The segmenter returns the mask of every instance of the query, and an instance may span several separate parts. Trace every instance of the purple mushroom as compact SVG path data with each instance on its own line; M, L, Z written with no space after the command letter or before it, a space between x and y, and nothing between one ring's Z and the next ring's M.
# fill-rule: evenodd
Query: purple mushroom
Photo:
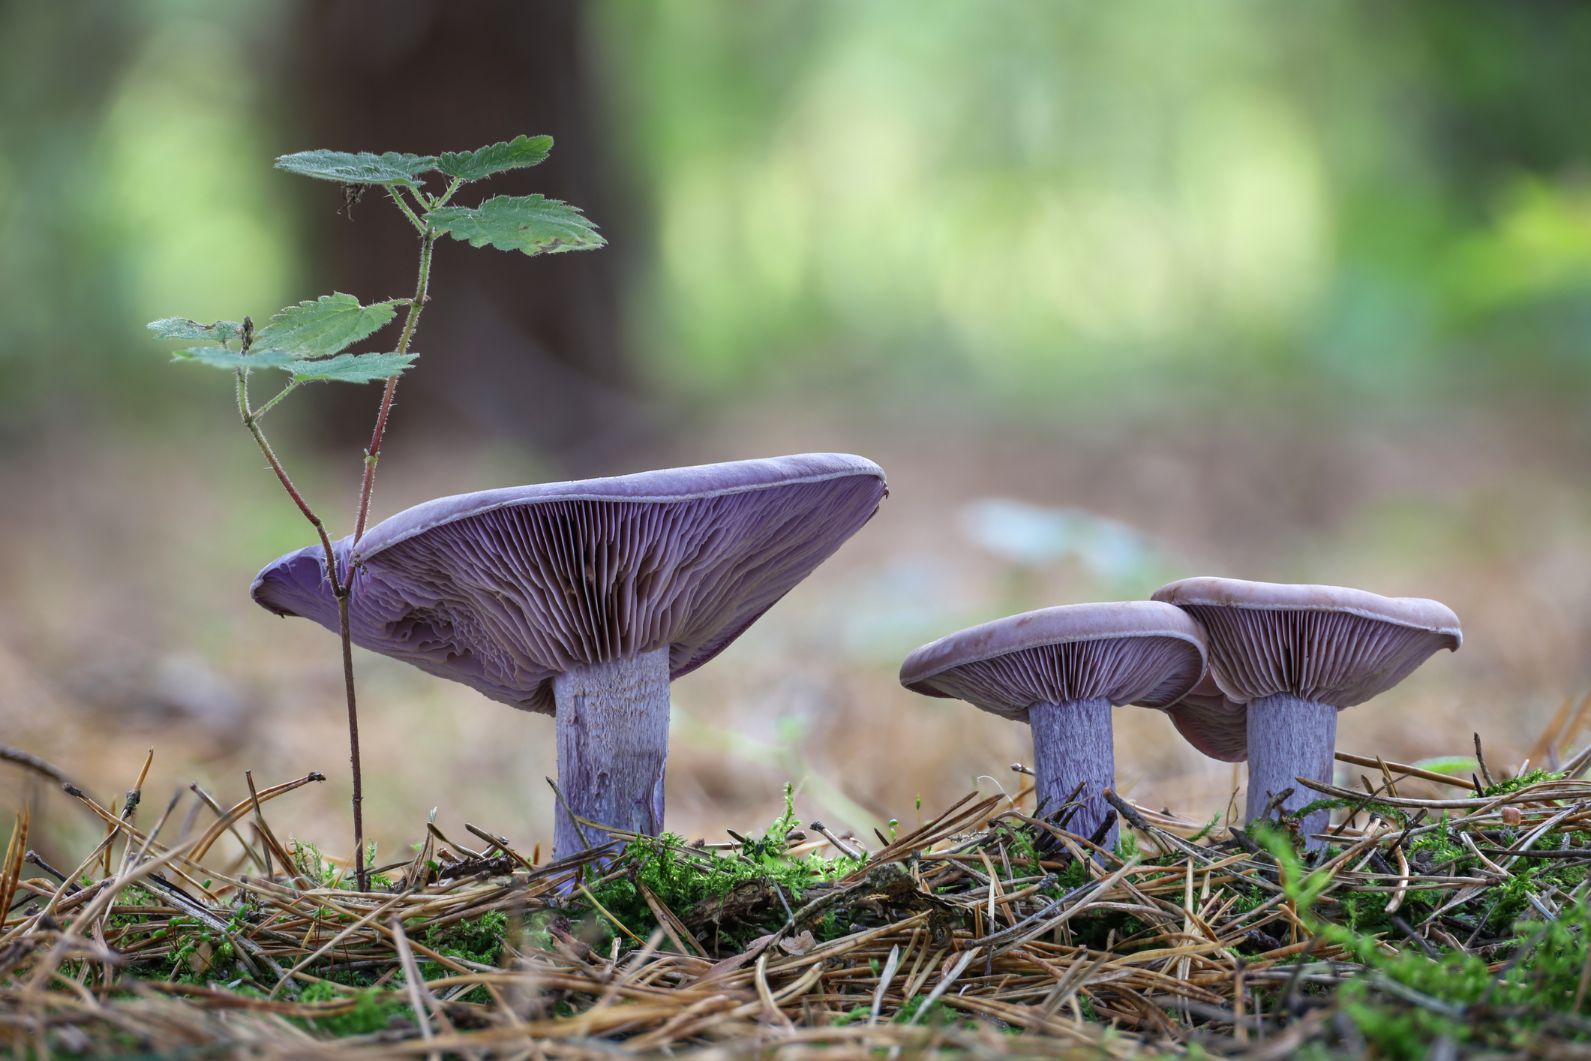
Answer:
M1212 670L1181 700L1165 710L1180 735L1197 750L1208 757L1227 762L1243 762L1247 757L1248 749L1247 726L1247 706L1228 699L1216 683Z
M1138 601L1054 607L1016 615L954 633L912 652L901 667L900 682L907 688L926 695L961 699L991 713L1030 724L1034 745L1037 794L1041 805L1053 814L1077 793L1069 829L1088 837L1108 821L1104 844L1113 847L1118 829L1102 790L1115 784L1110 707L1127 703L1162 709L1183 699L1205 673L1205 639L1198 624L1177 608L1154 602Z
M670 682L717 655L872 517L887 492L883 471L865 458L842 454L805 454L479 492L430 500L372 527L352 551L351 633L354 643L466 685L515 708L556 714L559 786L575 815L628 831L656 836L662 828ZM250 591L257 603L280 615L299 615L338 630L337 611L319 546L281 556L258 575ZM583 850L582 829L560 810L553 849L560 858ZM351 560L346 538L334 547L340 570ZM594 845L607 840L599 830L584 829L584 841Z
M1212 682L1170 710L1180 732L1202 752L1227 761L1250 760L1246 818L1252 821L1276 810L1293 811L1319 797L1297 779L1331 780L1334 757L1337 711L1372 698L1399 683L1438 649L1456 650L1463 640L1459 620L1450 609L1436 601L1417 598L1389 598L1356 589L1315 585L1286 585L1199 576L1174 582L1152 595L1191 613L1207 630ZM1329 814L1318 810L1301 823L1308 846L1320 846L1314 836L1326 827Z

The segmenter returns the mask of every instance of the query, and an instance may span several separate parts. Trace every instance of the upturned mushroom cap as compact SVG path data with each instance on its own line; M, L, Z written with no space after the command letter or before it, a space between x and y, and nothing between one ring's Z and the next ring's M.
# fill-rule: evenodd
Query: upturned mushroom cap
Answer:
M552 678L575 667L669 647L670 678L686 674L719 653L871 518L887 491L883 471L869 460L848 454L808 454L638 473L610 478L517 487L446 497L415 506L371 528L352 553L355 571L349 612L353 642L464 684L515 708L553 712ZM284 555L260 572L250 590L256 602L279 615L302 615L336 631L339 618L319 545ZM346 538L334 547L340 569L351 559Z
M904 687L926 695L961 699L991 713L1025 722L1032 705L1102 698L1116 705L1132 703L1161 709L1182 699L1206 671L1205 638L1197 623L1177 608L1147 600L1052 607L1012 616L957 632L916 650L905 660L899 676Z
M1459 620L1451 610L1437 601L1419 598L1390 598L1360 590L1335 586L1278 584L1210 577L1196 577L1173 582L1156 591L1152 599L1173 604L1190 612L1207 630L1212 676L1223 697L1239 705L1280 693L1342 708L1359 704L1398 684L1438 649L1456 650L1463 640Z

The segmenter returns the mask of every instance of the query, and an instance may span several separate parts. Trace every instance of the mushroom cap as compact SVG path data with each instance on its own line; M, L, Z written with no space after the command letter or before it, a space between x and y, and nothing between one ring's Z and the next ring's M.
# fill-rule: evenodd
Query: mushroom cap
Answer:
M1228 699L1220 690L1211 672L1207 672L1197 685L1183 699L1166 710L1179 734L1201 753L1214 759L1234 763L1246 760L1248 755L1247 706Z
M1195 577L1171 583L1156 591L1152 599L1171 603L1188 611L1206 628L1213 679L1224 698L1241 705L1281 692L1340 708L1356 705L1396 685L1438 649L1456 650L1463 640L1459 620L1444 604L1423 598L1392 598L1345 587L1264 583L1213 577Z
M616 477L498 489L441 498L408 509L371 528L354 549L345 538L333 547L340 572L355 563L349 611L353 642L463 684L517 708L552 713L552 679L565 670L669 647L671 678L686 674L719 653L871 518L887 492L882 468L856 455L818 453L654 471ZM320 545L287 554L261 570L250 590L256 602L277 614L305 616L334 631L340 624Z
M1027 721L1030 707L1037 703L1062 703L1104 697L1114 705L1131 703L1163 708L1180 700L1205 674L1206 652L1203 631L1187 614L1171 606L1147 601L1063 605L1015 615L954 633L915 650L903 663L899 679L904 687L926 695L962 699L986 711L1018 721Z

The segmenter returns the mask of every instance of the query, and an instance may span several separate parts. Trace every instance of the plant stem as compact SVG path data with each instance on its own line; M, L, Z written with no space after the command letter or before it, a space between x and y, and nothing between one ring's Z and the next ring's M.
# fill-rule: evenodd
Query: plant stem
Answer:
M387 190L392 200L414 227L423 234L428 228L421 219L417 216L398 190L389 186Z
M364 853L362 811L362 775L358 740L357 705L352 663L348 600L352 566L350 555L349 573L344 577L338 576L335 552L323 522L313 510L291 480L259 424L259 417L294 387L291 383L257 412L250 407L247 388L247 369L237 371L237 400L240 417L287 493L316 532L322 546L328 575L338 604L346 703L349 726L353 790L352 801L356 878L360 891L368 890Z
M347 569L339 579L334 563L330 568L339 614L339 627L348 717L350 754L353 782L352 804L355 834L355 864L357 885L360 891L368 890L362 823L362 774L359 746L355 680L353 667L349 607L355 565L352 551L365 531L377 463L399 377L395 375L386 380L370 444L366 451L354 533L350 545ZM421 224L398 195L393 200L423 232L415 296L408 302L406 317L396 350L399 354L408 352L421 313L427 300L433 248L437 235Z
M429 209L436 209L446 205L450 201L452 197L465 182L461 179L455 177L441 195L431 202Z
M298 387L299 383L295 380L284 387L257 409L253 410L252 416L256 421L260 420L273 408Z
M399 378L396 374L386 381L370 443L365 453L363 473L352 542L356 545L366 529L376 468ZM438 235L428 229L422 238L416 292L410 304L395 353L407 353L420 317L428 297L433 247ZM351 583L352 571L351 565L347 576Z
M328 534L322 521L309 505L292 481L267 439L259 423L260 414L250 408L247 390L247 370L238 370L237 375L237 400L240 417L244 425L250 432L284 489L316 532L322 545L333 585L337 584L335 557Z
M355 682L351 646L351 636L349 612L349 590L346 584L336 591L349 735L349 748L352 778L352 808L354 832L356 884L360 892L368 891L368 876L363 835L362 808L362 777ZM351 582L352 556L350 552L348 582ZM333 582L337 584L334 567Z

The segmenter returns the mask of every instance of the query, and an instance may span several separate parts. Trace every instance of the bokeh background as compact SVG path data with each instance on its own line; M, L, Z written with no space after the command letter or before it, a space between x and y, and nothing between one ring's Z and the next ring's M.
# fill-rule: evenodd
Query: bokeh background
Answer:
M142 324L161 315L235 319L336 289L371 300L412 290L413 234L378 195L345 212L337 189L273 171L273 156L307 147L432 152L545 131L558 141L550 162L495 185L583 205L612 244L599 253L533 259L444 242L375 494L377 517L445 492L814 449L862 452L888 469L893 494L873 523L710 666L675 685L670 823L692 836L758 828L794 781L802 814L864 833L894 815L907 823L971 789L1015 791L1026 729L895 685L897 664L913 646L970 623L1046 604L1140 597L1189 573L1337 583L1444 599L1464 618L1467 644L1341 720L1342 749L1410 761L1471 751L1478 730L1495 774L1588 740L1554 719L1591 689L1591 65L1591 7L1546 3L1280 3L624 0L546 3L349 0L248 5L184 0L0 2L0 741L47 757L107 802L130 785L151 747L150 802L195 780L223 798L316 769L329 776L277 815L278 827L345 851L348 772L335 638L253 607L245 590L262 563L311 539L236 421L225 378L166 361ZM402 855L433 807L445 829L472 820L531 846L551 824L552 723L361 652L368 821L384 852ZM377 390L326 386L273 413L275 442L313 500L345 534ZM1188 749L1159 713L1119 710L1119 785L1137 801L1201 819L1226 807L1243 774ZM59 795L37 796L61 844L95 829ZM24 773L0 764L0 810L29 796Z

